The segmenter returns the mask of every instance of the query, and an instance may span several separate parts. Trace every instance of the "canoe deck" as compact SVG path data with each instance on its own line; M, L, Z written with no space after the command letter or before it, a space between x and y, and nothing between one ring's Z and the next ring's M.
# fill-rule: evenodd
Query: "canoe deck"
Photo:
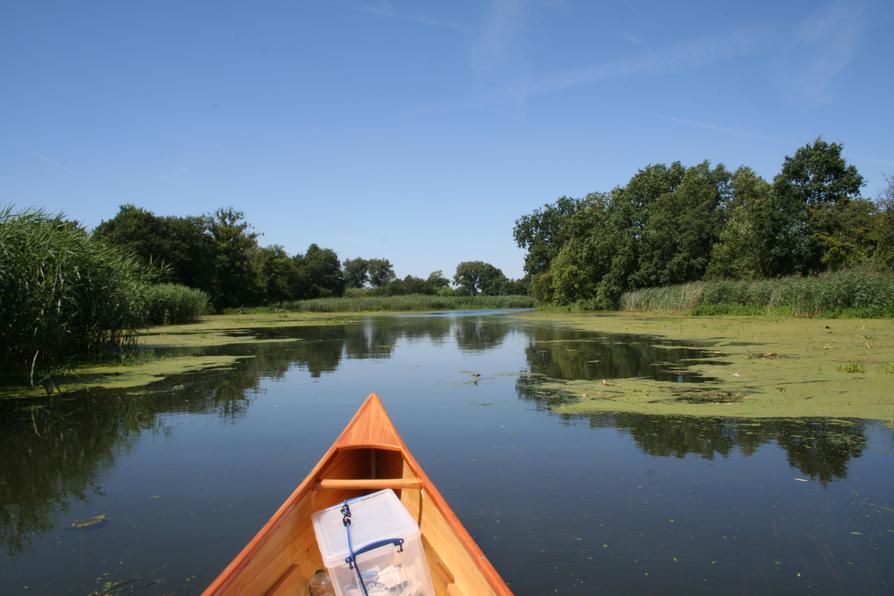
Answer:
M303 594L308 580L323 565L312 527L311 514L350 498L391 487L403 504L419 524L436 594L464 595L511 594L510 590L466 530L404 444L377 396L371 394L339 437L306 478L244 549L206 590L204 594Z

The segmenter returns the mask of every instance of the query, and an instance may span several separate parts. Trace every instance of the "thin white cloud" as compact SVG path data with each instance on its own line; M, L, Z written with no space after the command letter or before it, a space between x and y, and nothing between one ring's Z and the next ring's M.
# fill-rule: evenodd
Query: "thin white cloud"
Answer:
M834 100L830 87L837 76L843 72L855 57L863 23L863 7L861 3L849 2L834 2L805 18L798 26L787 49L772 65L777 83L784 96L797 103L824 104Z
M387 0L384 0L377 4L370 4L359 7L366 12L382 17L392 18L429 26L445 28L465 33L473 33L473 28L465 24L452 21L419 14L409 14L396 10L391 2Z
M473 71L480 76L489 76L499 69L505 69L508 64L515 63L522 57L519 45L524 22L523 6L520 0L491 0L480 28L472 47L471 60Z
M626 33L622 32L617 35L622 39L645 50L651 51L651 48L637 36L631 33Z
M635 111L635 113L646 116L692 127L718 132L729 135L744 137L767 141L790 146L799 144L792 141L776 137L714 125L709 123L681 118L645 111Z
M736 136L771 142L794 148L804 145L805 141L798 142L768 135L724 127L705 122L681 118L645 111L635 111L635 113L654 118L728 135ZM874 157L844 150L843 155L848 159L873 163L881 165L894 166L894 161Z
M192 169L188 167L181 167L162 174L156 177L156 180L161 181L165 181L188 172Z
M496 86L497 90L485 95L428 107L410 112L419 115L472 109L506 101L523 103L529 96L548 94L597 83L633 77L670 75L718 63L739 57L764 51L773 43L773 34L767 30L759 28L743 28L726 33L699 37L651 51L640 52L627 58L599 63L584 67L545 74L538 77L526 72L507 81L500 81Z
M67 173L72 174L72 170L60 163L52 159L44 154L34 151L30 152L31 156L36 158L49 164L58 169Z
M532 87L533 93L546 93L598 82L647 75L670 75L762 51L771 37L765 30L758 28L743 28L728 33L711 35L689 40L653 51L644 52L629 58L607 62L551 74L541 78Z

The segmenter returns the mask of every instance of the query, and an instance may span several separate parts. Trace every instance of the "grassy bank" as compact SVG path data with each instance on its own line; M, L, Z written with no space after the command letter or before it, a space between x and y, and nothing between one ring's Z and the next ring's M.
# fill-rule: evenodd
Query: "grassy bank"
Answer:
M638 290L622 294L620 309L629 312L682 312L700 315L719 314L745 315L760 314L778 314L800 316L860 317L872 318L894 317L894 275L859 271L850 271L824 274L810 277L795 276L772 279L745 281L717 280Z
M704 317L675 315L554 313L538 312L524 315L528 319L606 333L623 333L652 336L659 347L664 340L680 340L707 346L714 352L709 360L691 362L688 370L708 379L702 383L676 383L633 378L602 381L539 379L535 388L558 413L579 414L611 412L744 417L825 417L894 420L894 324L888 319L825 319L782 317Z
M414 294L398 296L360 296L316 299L287 302L269 306L243 310L243 312L257 312L280 311L319 313L380 312L456 310L513 308L528 308L533 306L533 299L527 296L443 296Z

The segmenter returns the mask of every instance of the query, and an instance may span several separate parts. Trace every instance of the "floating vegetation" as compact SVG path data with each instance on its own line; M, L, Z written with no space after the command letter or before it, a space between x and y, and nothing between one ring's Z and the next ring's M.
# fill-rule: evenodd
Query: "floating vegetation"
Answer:
M703 387L695 387L691 388L679 389L673 391L674 399L689 403L733 403L742 402L743 395L730 391L726 391Z
M104 514L100 514L93 517L81 520L76 520L70 524L69 528L76 529L85 529L96 528L105 525L109 518Z
M552 370L562 355L538 340L539 351L529 353L529 364L548 368L550 379L541 379L535 389L522 388L526 396L534 395L559 414L585 414L597 412L630 412L754 418L783 417L819 417L862 418L894 421L894 394L890 390L890 375L894 373L894 327L889 320L841 319L833 321L801 318L739 317L704 317L607 313L579 314L533 312L522 315L525 319L556 323L560 329L573 328L606 336L651 337L697 348L716 356L691 358L681 351L674 365L660 364L661 358L651 361L668 375L680 374L676 380L652 374L641 364L633 368L620 365L631 360L606 350L606 362L617 361L615 378L605 377L613 386L604 386L599 378L588 377L589 369L562 364L561 375ZM866 349L867 338L872 338L872 349Z

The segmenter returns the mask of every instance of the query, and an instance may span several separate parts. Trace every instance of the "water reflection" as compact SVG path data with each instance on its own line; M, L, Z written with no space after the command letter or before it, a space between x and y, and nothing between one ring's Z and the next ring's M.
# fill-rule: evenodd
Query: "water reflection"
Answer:
M862 455L867 442L863 423L830 419L793 419L745 420L683 416L654 416L634 414L603 414L586 417L591 428L616 428L628 433L643 452L657 456L682 458L690 454L713 460L716 456L727 457L737 451L746 456L754 454L760 446L774 442L785 451L789 465L808 478L826 482L847 477L849 461ZM566 417L570 421L585 417Z
M555 379L573 379L634 378L643 377L666 381L697 382L705 379L687 370L686 366L697 361L724 364L708 347L648 336L621 334L601 334L553 326L534 326L528 330L530 342L526 350L526 357L532 373Z
M281 379L297 384L297 378L325 379L332 374L342 384L350 382L367 360L392 360L437 346L440 351L423 365L433 374L443 372L443 353L454 353L463 358L489 358L494 370L526 371L527 375L473 388L455 382L440 388L442 400L466 389L493 391L487 402L508 394L510 403L519 404L518 398L547 409L554 397L541 394L530 378L585 379L644 377L693 383L704 380L687 369L690 363L718 357L705 346L695 346L648 337L595 334L501 317L468 316L467 317L373 317L342 325L258 330L261 338L295 340L285 342L240 344L197 350L170 350L174 354L231 354L249 356L228 370L213 370L173 377L140 390L98 391L44 400L0 402L0 541L8 558L26 558L33 538L65 525L58 514L102 491L101 478L121 458L131 455L136 438L150 433L164 437L171 430L169 414L205 414L235 427L252 414L255 401L266 380ZM867 451L866 427L863 423L829 420L769 420L751 421L604 413L582 419L590 428L618 428L638 452L661 458L752 456L763 445L776 445L784 451L789 465L805 477L827 484L847 478L850 462ZM541 417L540 427L564 431L552 417ZM294 407L320 407L320 402L309 400ZM517 443L496 446L510 454ZM489 435L485 438L469 437L489 444L496 439ZM568 425L579 425L581 418L566 418ZM463 419L447 421L461 427L469 421ZM459 374L460 365L447 372Z

